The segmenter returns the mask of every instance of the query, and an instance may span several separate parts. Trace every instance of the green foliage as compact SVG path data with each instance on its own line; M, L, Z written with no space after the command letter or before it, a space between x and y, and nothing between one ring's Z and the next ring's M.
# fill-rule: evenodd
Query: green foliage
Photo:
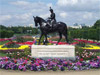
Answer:
M20 36L18 36L17 38L16 36L16 41L18 42L22 42L31 41L35 40L32 38L24 38Z
M57 71L57 67L53 67L52 69L53 71Z
M14 27L7 27L3 25L0 25L0 30L7 30L4 32L6 34L7 33L8 34L7 32L9 32L9 29L10 31L13 31L14 34L38 34L38 29L37 28L32 28L32 27L14 26ZM10 36L11 34L9 34ZM1 32L0 33L1 33ZM3 36L3 35L2 36ZM4 38L4 37L3 38Z
M100 28L97 28L96 31L96 36L95 38L98 42L100 39Z
M16 37L16 41L19 42L24 42L24 38L22 37Z
M8 41L0 41L0 45L2 45L8 43L10 41L6 40Z
M82 31L83 35L82 33L82 38L87 39L87 41L89 36L87 35L89 35L88 30L84 30Z
M6 44L1 48L17 48L21 46L13 42L7 45Z
M97 34L98 36L96 29L89 29L88 32L89 33L88 36L90 39L96 40Z
M8 28L2 25L0 25L0 29L6 29Z
M100 52L98 52L97 51L96 56L100 56Z
M24 48L24 57L29 56L27 55L31 55L31 51L30 48L26 48L25 50Z
M7 27L6 27L2 25L0 25L0 38L8 38L13 36L14 32Z
M13 36L14 32L10 30L0 30L0 38L8 38Z
M38 29L30 27L25 27L19 26L17 27L11 27L10 29L14 31L15 34L24 34L22 33L27 34L37 34L38 33Z
M81 38L85 39L89 40L87 39L95 40L99 41L100 39L100 20L97 20L93 27L85 27L81 29L74 29L70 28L69 31L71 37L76 38L80 38L81 40Z
M77 56L81 56L82 52L83 54L83 49L81 47L77 46L75 46L75 55Z
M79 30L81 29L76 30L72 30L70 31L71 37L76 38L81 38L79 39L83 38L88 40L89 39L96 40L100 40L100 28L95 29L91 28L87 29L89 30L83 29Z
M18 51L8 52L6 53L8 57L13 58L17 58L15 59L19 58L26 57L26 58L31 55L31 50L29 48L25 48L27 49L24 49L24 51Z
M100 28L100 19L96 21L93 27L94 28Z
M0 57L8 56L6 54L6 53L0 51Z
M73 37L69 35L68 38L69 42L72 43L73 41ZM65 40L64 41L65 43Z
M77 45L81 47L85 47L87 45L83 42L79 42Z

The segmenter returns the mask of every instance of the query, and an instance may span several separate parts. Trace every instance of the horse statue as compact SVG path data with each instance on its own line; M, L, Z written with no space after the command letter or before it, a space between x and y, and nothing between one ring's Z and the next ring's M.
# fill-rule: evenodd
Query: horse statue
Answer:
M48 41L47 38L47 34L55 32L58 32L59 33L59 37L60 37L57 43L58 46L58 44L62 38L62 35L64 35L66 40L66 43L70 42L68 40L67 26L65 23L61 22L57 22L53 25L53 29L52 27L49 26L51 25L48 25L47 21L42 18L37 16L35 17L33 16L36 28L37 27L39 23L40 27L41 33L40 37L38 45L39 44L40 44L41 39L44 34L45 38L45 43L44 44L46 45Z

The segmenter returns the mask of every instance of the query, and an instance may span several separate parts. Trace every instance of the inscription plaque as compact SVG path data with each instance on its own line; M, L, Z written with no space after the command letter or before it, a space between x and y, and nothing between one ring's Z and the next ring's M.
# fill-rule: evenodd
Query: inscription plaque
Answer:
M47 45L49 46L43 45L32 45L31 54L32 57L39 58L45 58L43 57L52 58L57 58L55 57L60 58L75 58L75 46L71 45Z

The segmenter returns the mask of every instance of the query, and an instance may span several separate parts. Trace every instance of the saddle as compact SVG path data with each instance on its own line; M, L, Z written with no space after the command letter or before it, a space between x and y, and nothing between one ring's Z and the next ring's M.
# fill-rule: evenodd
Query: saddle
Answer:
M47 20L47 25L48 27L53 29L54 25L55 27L56 21L54 20L49 20L51 19Z

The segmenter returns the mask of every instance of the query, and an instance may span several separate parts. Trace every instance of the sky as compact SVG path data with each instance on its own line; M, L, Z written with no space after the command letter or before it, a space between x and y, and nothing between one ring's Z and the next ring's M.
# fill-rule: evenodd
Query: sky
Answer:
M33 25L34 27L34 23L33 16L39 16L45 19L49 17L50 16L49 7L51 6L54 11L56 15L56 19L57 21L61 21L65 23L69 26L73 25L75 23L81 24L92 25L99 19L100 19L100 0L0 0L0 25L11 26L28 26Z

